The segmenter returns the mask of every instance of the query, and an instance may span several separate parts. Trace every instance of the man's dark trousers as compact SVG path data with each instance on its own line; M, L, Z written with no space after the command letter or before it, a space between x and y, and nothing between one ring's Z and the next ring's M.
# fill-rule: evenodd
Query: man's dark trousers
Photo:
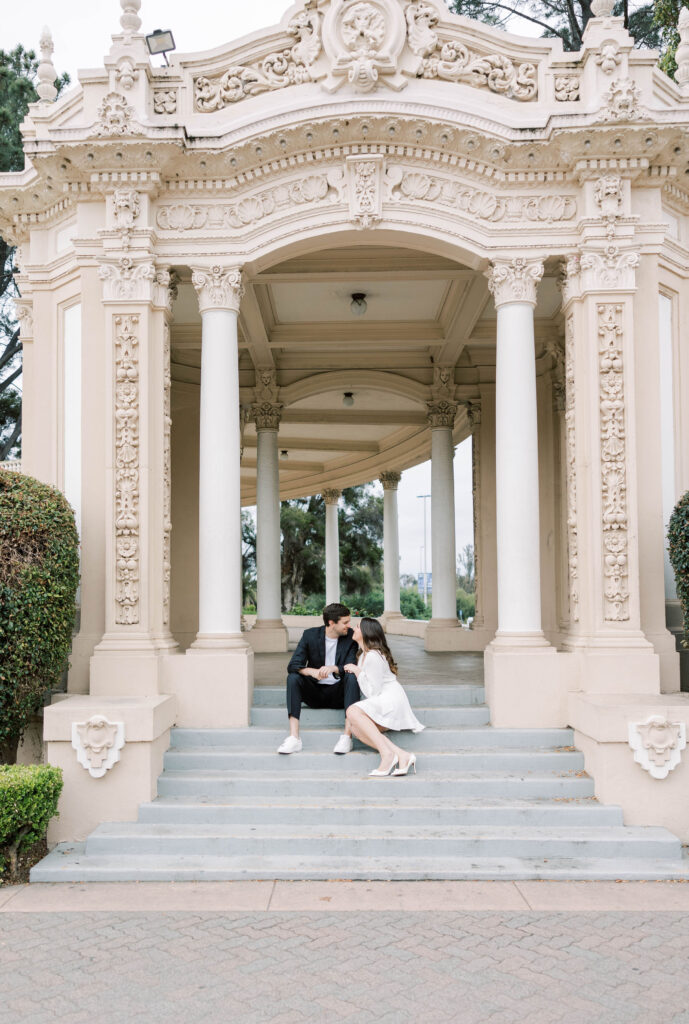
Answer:
M344 664L356 662L358 651L351 628L344 636L338 638L335 661L339 671L339 681L335 683L322 683L309 676L301 675L299 669L306 668L321 669L325 664L325 626L306 629L288 665L287 692L287 711L289 717L300 718L302 702L313 708L330 708L345 709L362 699L355 674L344 672Z

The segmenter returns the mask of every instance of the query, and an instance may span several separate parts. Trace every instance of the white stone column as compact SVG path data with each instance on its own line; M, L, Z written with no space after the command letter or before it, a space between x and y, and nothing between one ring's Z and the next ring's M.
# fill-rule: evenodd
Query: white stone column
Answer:
M340 601L340 570L339 547L338 508L341 491L334 489L325 489L323 493L325 504L325 541L326 575L325 599L327 604Z
M400 472L386 471L379 474L384 491L384 610L383 617L387 627L390 620L401 618L399 572L399 536L397 490L401 477Z
M555 649L546 642L541 625L538 443L534 319L537 286L544 271L542 262L519 257L509 261L495 261L488 275L497 310L496 366L496 502L498 593L498 629L484 656L486 691L493 725L512 727L564 724L566 717L566 690L557 671Z
M252 411L257 433L257 475L256 486L257 508L256 553L257 581L257 622L247 637L255 651L268 652L287 651L288 635L281 616L281 557L278 434L282 405L274 400L278 394L274 369L257 372L256 400Z
M199 507L199 629L194 647L242 647L247 644L241 633L241 577L240 446L238 356L238 312L243 289L240 269L216 267L206 269L194 269L191 279L198 293L202 324Z
M489 281L497 309L496 369L496 482L498 581L498 635L544 643L541 626L539 509L537 406L534 334L534 313L537 285L543 273L543 263L516 259L509 263L495 262Z

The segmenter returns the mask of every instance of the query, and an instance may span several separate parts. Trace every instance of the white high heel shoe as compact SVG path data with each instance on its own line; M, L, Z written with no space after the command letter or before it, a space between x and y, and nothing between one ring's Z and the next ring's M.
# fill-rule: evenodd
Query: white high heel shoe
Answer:
M409 772L413 766L414 774L416 774L416 755L413 753L411 753L407 765L403 768L397 768L391 773L395 776L406 776Z
M370 777L386 777L396 773L397 768L399 763L399 760L396 756L389 769L385 770L375 769L368 773Z

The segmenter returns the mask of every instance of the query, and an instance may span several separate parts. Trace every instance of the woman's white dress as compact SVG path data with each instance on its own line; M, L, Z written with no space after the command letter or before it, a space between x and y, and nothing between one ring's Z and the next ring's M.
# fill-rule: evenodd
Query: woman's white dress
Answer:
M425 727L414 715L403 687L398 681L396 676L391 670L385 657L378 651L372 650L360 656L358 662L360 669L358 680L359 687L365 699L354 705L360 708L375 722L384 728L397 731L410 730L416 733L422 731Z

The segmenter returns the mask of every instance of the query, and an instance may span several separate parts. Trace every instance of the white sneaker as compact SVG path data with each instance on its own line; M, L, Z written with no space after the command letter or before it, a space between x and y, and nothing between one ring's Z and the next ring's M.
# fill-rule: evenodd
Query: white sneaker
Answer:
M348 754L353 748L353 742L352 737L346 734L342 734L339 738L333 750L334 754Z
M302 748L302 743L301 739L289 735L280 745L277 752L281 754L289 754L301 752Z

